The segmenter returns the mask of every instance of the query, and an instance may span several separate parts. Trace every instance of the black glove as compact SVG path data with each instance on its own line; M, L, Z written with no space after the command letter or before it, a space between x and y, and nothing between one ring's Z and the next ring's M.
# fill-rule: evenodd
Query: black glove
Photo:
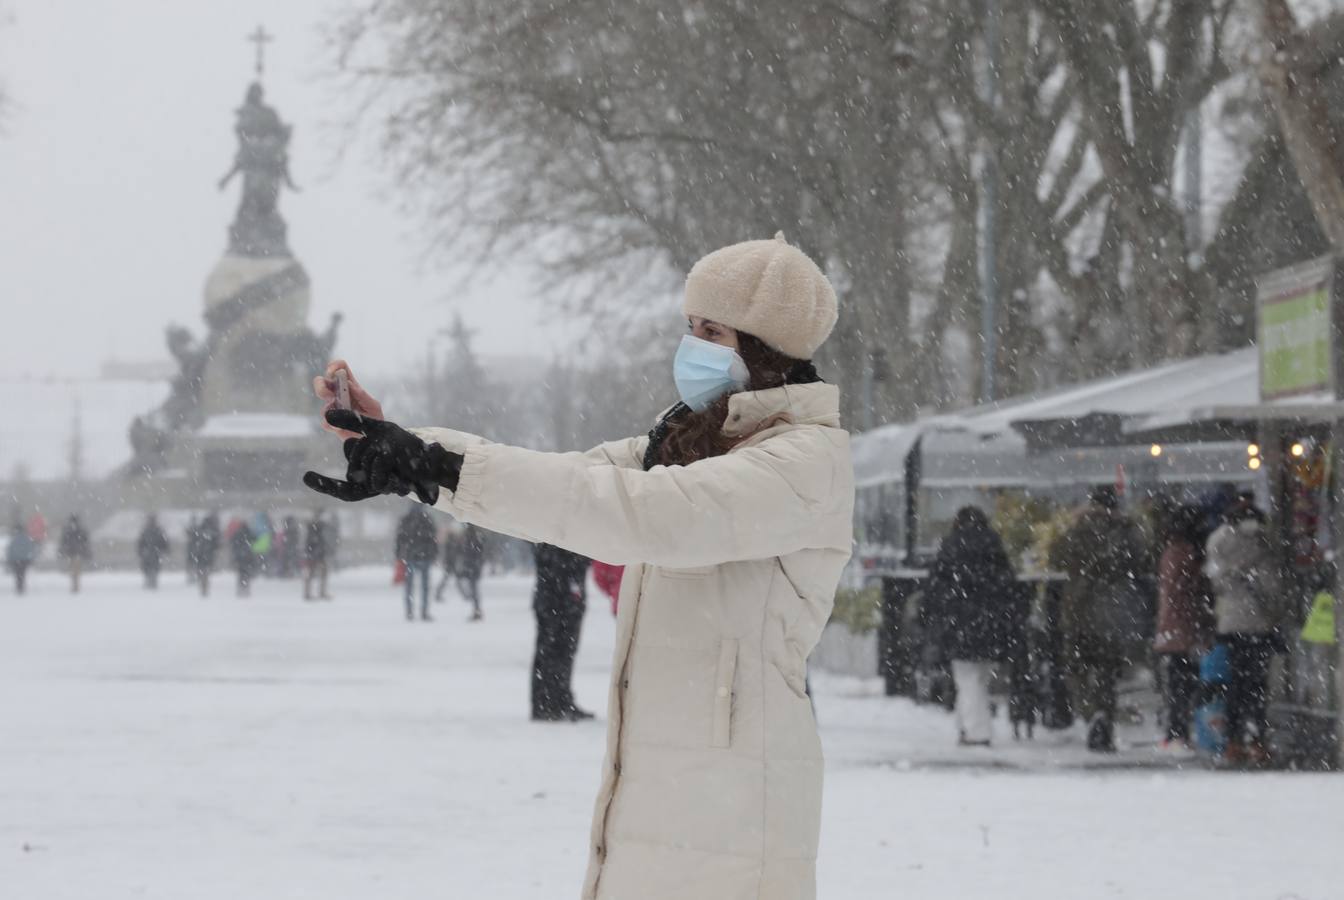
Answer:
M455 492L464 456L434 444L428 444L394 423L365 417L349 410L333 409L326 414L327 421L336 428L361 434L365 437L347 439L343 448L347 461L346 481L341 481L310 471L304 475L304 483L312 489L344 501L358 501L384 494L408 495L413 491L421 502L433 505L437 500L441 486Z

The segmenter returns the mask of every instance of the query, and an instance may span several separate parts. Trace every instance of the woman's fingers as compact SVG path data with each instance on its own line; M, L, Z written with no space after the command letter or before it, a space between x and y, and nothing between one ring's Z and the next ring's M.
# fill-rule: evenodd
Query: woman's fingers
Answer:
M354 502L374 496L365 486L330 478L313 471L309 471L304 474L303 480L306 486L313 490L346 502Z
M313 378L313 389L316 397L324 403L320 415L322 428L344 439L359 437L357 433L334 426L327 421L327 413L336 408L337 397L336 372L344 369L347 373L351 390L352 408L361 415L382 419L382 406L358 384L345 361L337 359L329 363L323 375Z
M315 376L312 383L314 392L317 398L325 402L333 400L336 396L335 385L324 376Z
M352 409L364 416L379 419L385 418L381 403L362 387L345 359L335 359L327 364L324 376L314 380L314 388L320 398L325 401L335 397L336 389L335 381L336 373L343 369L347 375ZM323 385L318 386L319 380Z
M350 388L352 408L365 417L381 420L385 418L380 402L371 396L367 391L351 382Z

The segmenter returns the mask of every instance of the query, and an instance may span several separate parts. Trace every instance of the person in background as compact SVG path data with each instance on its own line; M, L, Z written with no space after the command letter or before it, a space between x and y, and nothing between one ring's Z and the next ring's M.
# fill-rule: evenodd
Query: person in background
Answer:
M435 602L443 602L448 582L457 578L461 543L461 535L456 529L450 526L445 532L441 542L442 554L443 574L435 592Z
M1223 759L1229 763L1268 764L1267 734L1268 664L1279 643L1278 629L1284 618L1286 606L1280 567L1263 527L1263 514L1253 506L1250 497L1241 496L1224 511L1224 522L1207 540L1205 571L1214 588L1217 639L1227 646L1231 676L1226 695L1227 744Z
M572 674L586 603L586 576L589 559L549 544L535 544L534 551L536 574L533 603L537 626L531 692L531 718L535 721L579 721L593 718L593 714L577 707L572 691Z
M193 513L190 517L184 533L184 567L188 584L194 584L198 582L196 568L193 562L200 524L197 516Z
M1190 749L1192 719L1199 688L1199 656L1211 643L1213 632L1212 588L1203 573L1204 557L1203 513L1197 507L1185 505L1173 511L1166 523L1158 569L1158 607L1153 649L1162 657L1165 669L1166 732L1162 745L1165 750Z
M211 511L194 528L189 531L187 544L188 566L194 581L198 584L202 597L208 596L210 577L217 560L221 539L218 515Z
M1061 614L1065 642L1064 655L1075 676L1084 710L1091 717L1086 744L1093 752L1115 752L1114 734L1118 680L1152 621L1146 591L1151 566L1144 536L1135 522L1119 510L1119 497L1115 487L1103 486L1092 490L1088 505L1071 528L1056 540L1050 551L1052 566L1070 576L1064 592Z
M989 687L994 663L1006 657L1012 633L1012 593L1015 574L999 535L994 531L983 511L971 505L959 510L931 568L925 600L933 633L951 661L956 691L955 712L961 746L989 746L991 741L992 712Z
M48 537L48 531L47 522L42 513L35 511L29 518L27 522L27 531L29 536L40 548L46 541Z
M137 540L137 554L141 570L145 578L146 589L157 590L158 581L164 558L170 550L168 539L154 514L150 512Z
M457 586L464 599L472 605L471 621L480 622L483 617L480 592L480 583L486 559L486 536L482 529L472 524L467 524L461 534L457 567Z
M315 579L318 585L317 599L330 600L331 596L328 591L329 557L330 546L328 525L320 510L315 510L312 519L308 522L303 547L304 559L303 600L313 600L312 587Z
M72 513L63 528L58 549L60 556L66 560L71 578L71 593L79 593L82 571L91 559L91 547L90 536L77 515Z
M12 524L10 538L6 550L6 565L14 577L16 593L20 595L25 594L27 572L40 553L40 545L30 535L28 530L20 519L16 518Z
M594 582L600 591L609 599L613 616L618 615L619 594L625 566L605 563L597 560L592 560L591 569Z
M339 516L333 514L324 520L326 528L327 560L329 569L334 572L339 569L341 558L340 550L341 542L341 521Z
M275 532L273 524L267 513L260 511L254 514L250 523L250 527L252 538L252 548L257 561L253 575L263 573L270 575L274 574L274 546Z
M292 578L297 574L306 557L306 549L304 545L304 534L296 516L292 515L286 515L283 521L280 538L281 558L279 575L283 578Z
M286 566L286 558L289 553L289 549L286 545L286 537L283 520L273 526L270 548L265 564L265 569L268 575L275 578L283 578Z
M405 566L404 598L407 621L414 620L413 592L415 584L419 583L421 596L420 613L422 621L429 621L430 569L438 554L436 531L433 521L424 507L417 505L412 507L400 521L396 536L395 555Z
M236 592L239 597L250 597L251 582L258 569L259 561L254 545L256 538L248 524L240 519L235 519L228 526L228 536L230 549L237 575L237 583Z

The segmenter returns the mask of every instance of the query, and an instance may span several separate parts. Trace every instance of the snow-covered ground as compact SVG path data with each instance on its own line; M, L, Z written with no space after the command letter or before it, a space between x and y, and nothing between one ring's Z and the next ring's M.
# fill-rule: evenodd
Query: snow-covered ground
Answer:
M26 598L0 587L0 898L18 900L231 900L483 898L509 900L577 897L586 858L586 841L602 746L602 723L539 725L525 719L532 634L527 580L487 580L485 622L468 625L465 606L452 593L433 624L407 623L386 571L358 570L336 576L333 603L303 604L294 583L261 582L250 600L236 600L224 579L208 601L191 594L175 573L158 595L143 594L130 574L94 575L74 598L55 575L41 574ZM1315 900L1344 897L1338 854L1344 834L1344 778L1327 775L1231 774L1151 767L1154 750L1136 746L1098 770L1071 733L976 753L949 751L953 725L943 713L881 698L871 683L816 676L813 684L828 756L819 898L1149 898ZM576 680L579 702L602 712L613 624L604 602L594 601L586 621Z

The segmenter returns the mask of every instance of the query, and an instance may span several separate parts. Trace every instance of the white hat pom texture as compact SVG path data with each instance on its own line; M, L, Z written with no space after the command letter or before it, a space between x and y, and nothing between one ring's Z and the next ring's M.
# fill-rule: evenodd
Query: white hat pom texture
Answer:
M752 240L721 248L700 259L687 276L683 309L685 315L705 318L755 336L778 351L797 359L810 359L832 331L837 319L837 302L834 289L822 271L804 252L786 242L782 231L772 240Z

